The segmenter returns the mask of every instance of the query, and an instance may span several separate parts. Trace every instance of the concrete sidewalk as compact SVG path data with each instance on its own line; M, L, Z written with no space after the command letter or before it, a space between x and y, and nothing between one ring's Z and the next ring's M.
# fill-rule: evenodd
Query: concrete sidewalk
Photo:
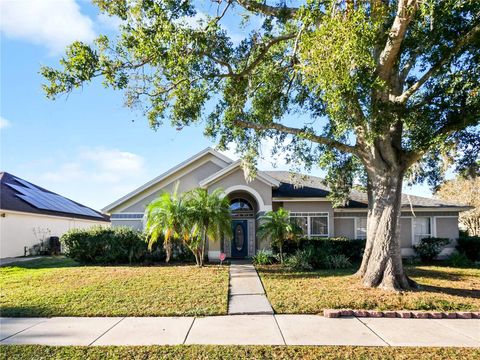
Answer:
M251 262L241 261L237 262L233 261L230 266L229 294L228 315L241 315L243 314L258 315L264 314L273 315L273 310L266 296L263 286L256 270Z
M68 317L46 318L0 318L0 344L86 345L162 345L191 344L236 345L346 345L369 346L431 346L480 347L480 319L410 319L388 318L327 318L315 315L228 315L230 316L192 317L160 317L90 318Z

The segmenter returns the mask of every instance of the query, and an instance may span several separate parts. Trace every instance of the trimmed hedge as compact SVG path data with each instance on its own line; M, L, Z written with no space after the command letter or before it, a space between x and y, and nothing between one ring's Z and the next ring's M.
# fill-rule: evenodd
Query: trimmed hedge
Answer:
M469 260L474 261L480 261L480 236L471 236L469 237L461 237L457 239L457 243L456 248L458 252L465 255Z
M326 259L333 256L342 255L349 259L352 262L357 262L361 261L366 242L366 240L354 240L346 238L322 238L303 238L296 241L289 241L284 243L284 253L291 256L299 251L308 250L311 254L310 258L314 260L311 265L315 268L320 268L325 267ZM278 252L278 249L273 248L274 252Z
M158 251L151 254L148 249L145 237L142 232L126 227L104 228L106 227L93 227L88 229L72 229L61 237L61 242L64 247L65 254L75 260L82 263L100 263L104 264L125 263L137 263L149 260L159 260L165 255Z

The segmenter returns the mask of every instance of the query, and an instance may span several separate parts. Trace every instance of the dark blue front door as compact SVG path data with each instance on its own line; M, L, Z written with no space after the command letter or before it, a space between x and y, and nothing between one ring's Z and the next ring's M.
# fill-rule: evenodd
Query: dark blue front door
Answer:
M247 256L248 239L247 228L247 220L232 220L232 229L233 237L232 241L231 248L232 249L231 254L233 258L243 258Z

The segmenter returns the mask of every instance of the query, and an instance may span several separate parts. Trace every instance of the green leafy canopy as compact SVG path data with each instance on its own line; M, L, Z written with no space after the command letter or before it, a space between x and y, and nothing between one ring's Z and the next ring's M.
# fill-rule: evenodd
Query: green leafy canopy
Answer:
M349 0L345 1L309 0L291 5L285 1L226 0L201 3L195 1L119 0L94 0L103 13L125 20L116 39L100 36L93 45L75 42L68 48L59 68L42 67L41 73L47 81L43 88L49 98L68 93L100 76L105 86L124 91L126 106L141 109L154 129L168 120L177 129L203 121L206 135L216 139L219 147L224 148L234 143L244 159L245 168L254 172L261 142L265 138L275 138L274 153L285 153L292 168L320 165L328 170L327 181L335 187L336 203L341 203L356 177L372 180L379 174L390 170L415 182L429 179L433 186L442 180L446 163L457 163L456 170L473 176L479 173L480 2L476 0ZM233 42L224 25L229 17L243 15L249 25L241 42ZM206 3L212 13L195 26L189 25Z

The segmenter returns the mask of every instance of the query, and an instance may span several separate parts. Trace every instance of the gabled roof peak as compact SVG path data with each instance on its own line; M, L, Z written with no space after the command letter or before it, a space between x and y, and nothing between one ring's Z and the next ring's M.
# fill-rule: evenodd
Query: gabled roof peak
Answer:
M184 168L205 156L209 154L217 158L222 162L226 164L230 164L234 161L218 151L210 147L206 148L177 165L163 173L119 199L103 208L101 211L108 212L133 197L152 186L167 178L167 177Z

